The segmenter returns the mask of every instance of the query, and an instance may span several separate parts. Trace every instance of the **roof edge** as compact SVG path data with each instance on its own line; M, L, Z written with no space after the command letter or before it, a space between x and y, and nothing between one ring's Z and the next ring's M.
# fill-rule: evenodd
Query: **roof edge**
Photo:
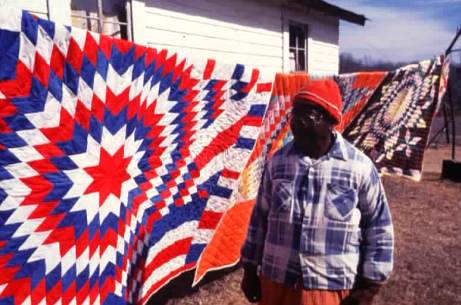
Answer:
M367 19L364 15L355 13L351 11L347 10L335 5L326 2L322 0L295 0L290 2L300 4L306 7L315 9L337 17L340 19L353 23L364 26Z

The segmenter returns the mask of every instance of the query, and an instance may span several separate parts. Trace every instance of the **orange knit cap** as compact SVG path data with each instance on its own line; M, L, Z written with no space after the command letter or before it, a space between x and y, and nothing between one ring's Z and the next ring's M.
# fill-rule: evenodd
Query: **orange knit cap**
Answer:
M326 111L335 119L338 124L341 122L342 110L342 100L339 88L336 82L332 79L327 79L323 80L314 80L310 81L294 96L294 101L300 100L299 101L305 100L316 104L322 107Z

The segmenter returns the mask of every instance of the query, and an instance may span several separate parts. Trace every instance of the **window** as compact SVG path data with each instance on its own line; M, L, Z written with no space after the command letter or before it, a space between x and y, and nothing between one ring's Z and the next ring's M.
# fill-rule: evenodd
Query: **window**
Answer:
M290 67L290 71L307 71L307 41L308 35L307 26L298 24L290 23L289 28L289 53Z
M81 28L119 38L132 40L131 18L131 11L130 0L71 0L72 20L72 25Z

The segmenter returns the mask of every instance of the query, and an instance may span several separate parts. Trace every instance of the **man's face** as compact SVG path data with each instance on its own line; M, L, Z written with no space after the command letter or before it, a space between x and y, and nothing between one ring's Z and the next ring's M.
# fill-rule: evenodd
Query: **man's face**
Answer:
M294 102L291 116L290 125L295 141L307 143L322 137L329 136L333 125L333 123L325 110L316 104L306 100L297 99Z

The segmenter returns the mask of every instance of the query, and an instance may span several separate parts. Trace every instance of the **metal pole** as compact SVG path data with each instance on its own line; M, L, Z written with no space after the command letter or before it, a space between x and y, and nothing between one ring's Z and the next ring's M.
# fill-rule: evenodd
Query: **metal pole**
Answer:
M439 129L432 137L428 142L426 146L426 148L429 148L431 144L435 142L442 133L443 132L445 131L445 127L443 127Z
M450 79L449 77L447 87L448 85L447 92L450 106L451 110L452 136L452 160L455 160L456 133L455 118L455 112L454 105L451 92L451 84ZM457 32L453 40L449 46L445 53L445 56L448 56L452 51L452 49L461 34L461 27L458 27Z
M451 43L447 49L445 53L445 55L449 55L447 54L451 53L453 47L456 42L460 36L461 34L461 28L459 28L458 27L457 32L454 38Z
M132 11L131 0L127 0L126 3L126 16L127 16L126 20L127 24L127 33L128 39L129 41L133 41L132 24Z
M427 143L426 148L430 147L431 144L437 140L442 133L445 133L446 139L446 143L448 144L450 143L449 136L448 121L447 114L446 103L442 103L442 108L444 120L443 126L432 136Z
M446 103L444 103L443 106L444 123L444 127L446 138L446 143L449 144L450 142L449 128L448 124L447 109Z
M447 85L448 86L447 90L448 98L451 110L450 115L451 115L452 133L452 160L455 160L455 155L456 135L455 116L455 110L453 101L452 97L451 88L451 83L450 78Z
M71 17L83 19L95 20L99 20L99 17L85 16L75 14L71 14ZM115 24L124 25L128 25L128 23L127 22L111 21L105 20L107 21L103 21L104 23Z
M103 7L102 0L98 0L97 4L98 6L98 15L99 21L98 19L99 31L101 33L103 33Z
M49 0L46 0L47 14L47 19L50 20L51 20L50 7Z

